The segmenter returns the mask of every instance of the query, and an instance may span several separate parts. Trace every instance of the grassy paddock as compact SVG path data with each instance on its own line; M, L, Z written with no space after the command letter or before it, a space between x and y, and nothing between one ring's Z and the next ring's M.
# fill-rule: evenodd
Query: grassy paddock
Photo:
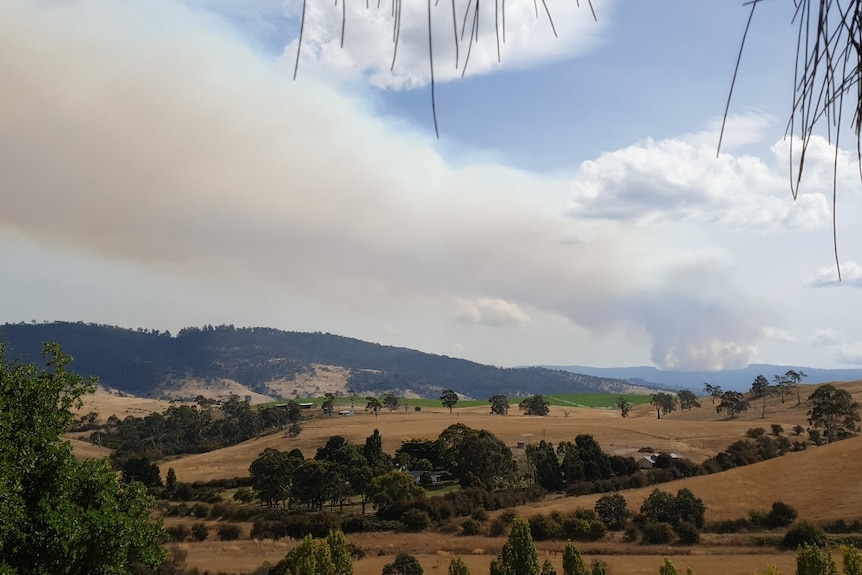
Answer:
M640 394L583 393L543 395L551 406L564 407L616 408L616 403L621 396L626 398L634 406L650 403L650 395ZM429 398L400 398L399 409L403 410L406 404L408 410L418 407L424 409L435 408L445 409L439 399ZM480 407L489 405L488 400L470 399L460 399L454 409ZM336 410L340 410L350 408L350 397L336 397L334 403ZM318 409L321 405L324 398L318 397L295 399L299 403L314 403ZM364 410L366 404L365 397L357 396L354 400L354 410ZM517 411L517 406L524 397L510 397L509 402L513 409ZM277 402L261 403L261 407L273 407Z

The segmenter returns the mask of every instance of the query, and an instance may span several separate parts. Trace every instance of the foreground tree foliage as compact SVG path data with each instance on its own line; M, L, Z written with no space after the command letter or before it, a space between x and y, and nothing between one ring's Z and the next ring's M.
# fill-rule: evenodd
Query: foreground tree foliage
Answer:
M290 550L282 561L268 571L268 575L353 575L352 560L343 533L339 531L331 531L325 539L315 543L312 537L308 535L303 539L302 543Z
M150 520L151 502L140 483L121 484L106 460L76 461L68 442L61 439L72 423L71 408L81 405L82 396L93 391L93 383L65 370L70 358L62 353L56 344L46 344L42 351L47 365L43 368L4 360L5 345L0 344L0 519L0 572L47 575L128 573L135 564L153 568L160 564L165 554L161 544L163 530L160 523Z
M399 553L393 562L385 565L382 571L382 575L423 575L424 571L417 559L411 555L406 553Z
M533 542L529 526L521 517L514 517L510 534L499 555L490 563L490 575L539 575L540 569L537 551Z

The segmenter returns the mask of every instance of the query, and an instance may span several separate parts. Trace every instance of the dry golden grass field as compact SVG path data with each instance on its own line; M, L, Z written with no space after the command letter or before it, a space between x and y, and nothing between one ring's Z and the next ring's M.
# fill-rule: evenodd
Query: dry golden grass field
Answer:
M556 444L585 432L594 436L607 453L633 456L641 446L672 452L699 462L718 453L753 427L769 428L777 422L789 436L794 425L807 426L807 406L804 400L815 386L802 386L802 405L797 406L795 395L784 404L773 398L763 419L755 406L747 413L732 420L716 413L706 398L702 408L656 418L656 412L650 405L637 406L626 419L615 410L552 407L549 417L525 417L514 408L507 417L490 415L486 407L457 409L451 414L443 408L391 413L383 411L376 417L363 411L357 401L357 416L318 418L306 422L299 438L274 434L214 452L159 462L163 473L172 466L181 482L247 476L249 464L268 446L286 450L298 447L308 457L332 435L341 435L351 442L360 443L377 428L382 436L384 450L392 454L405 438L433 438L453 422L491 431L518 454L518 443L545 440ZM673 492L686 486L707 505L706 522L746 517L752 509L767 511L776 499L796 507L801 519L816 521L862 519L862 436L788 455L779 458L717 474L694 477L660 485L660 489ZM766 564L776 564L785 575L795 572L794 553L746 547L733 537L706 536L705 543L691 548L675 546L658 548L609 540L578 545L583 552L606 563L610 574L657 573L662 555L670 555L681 570L690 567L699 575L722 575L764 572ZM487 573L489 563L503 545L505 538L467 537L449 533L425 532L417 534L381 533L349 535L347 539L365 549L368 557L355 563L355 575L378 575L397 552L405 551L417 556L428 574L445 574L452 555L462 556L474 575ZM250 572L266 561L273 563L282 558L293 542L244 540L229 542L182 543L188 554L187 565L214 572ZM525 518L534 513L593 506L598 495L579 497L556 497L517 509ZM122 418L125 401L131 401L129 409L146 409L131 398L119 398L104 394L83 411L113 412ZM540 542L536 547L561 570L562 542ZM637 510L653 487L623 492L630 509ZM79 456L103 456L107 452L80 442L74 442ZM862 382L836 384L858 397L862 394Z

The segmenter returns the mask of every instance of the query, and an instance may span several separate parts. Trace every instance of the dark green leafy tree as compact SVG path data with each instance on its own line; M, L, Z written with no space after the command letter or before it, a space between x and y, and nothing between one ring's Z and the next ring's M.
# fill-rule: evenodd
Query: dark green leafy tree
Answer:
M717 413L720 413L725 410L731 418L735 418L736 415L746 412L750 407L749 401L744 396L741 392L731 391L726 391L722 393L720 404L716 408Z
M713 385L705 381L703 389L705 393L710 396L713 405L715 405L715 400L721 398L723 391L721 387L716 385Z
M829 443L851 436L857 431L860 419L858 402L853 401L852 395L846 390L837 388L830 383L819 387L808 398L813 407L808 411L809 423L816 430L822 429Z
M547 559L543 562L541 570L540 575L557 575L557 574L550 559Z
M507 396L501 394L497 394L491 396L488 400L491 406L491 414L503 415L507 415L509 408L509 404Z
M514 517L510 534L500 553L490 566L490 575L539 575L540 569L537 551L533 542L529 526L521 517Z
M385 395L383 399L383 404L390 412L394 412L398 407L400 402L400 398L394 394L390 392Z
M595 511L601 521L611 530L620 530L625 527L625 523L629 515L626 501L623 495L619 493L613 493L604 495L598 499L595 505Z
M759 398L763 397L769 393L769 382L767 378L760 373L754 380L751 386L751 391L752 397Z
M652 395L650 402L650 404L656 408L657 418L661 419L662 414L669 414L677 409L677 400L673 395L663 392L659 392Z
M533 472L534 481L540 485L546 490L551 491L559 490L562 486L562 474L557 455L552 444L541 440L538 445L528 445L525 451L526 457Z
M369 395L366 399L366 411L370 410L374 413L375 417L378 416L380 408L383 406L382 402L377 398Z
M153 487L161 487L162 483L160 470L157 464L150 462L148 458L144 456L128 458L121 466L121 478L124 483L130 483L134 481L138 481L148 488Z
M310 511L321 510L326 502L334 498L337 494L333 476L334 464L327 461L321 461L309 458L298 465L293 473L292 497L298 502L305 505Z
M303 462L301 458L291 457L289 453L280 451L274 448L267 448L251 463L249 469L253 491L260 501L270 508L274 507L287 501L291 496L291 489L293 478L293 473L297 466Z
M416 484L412 476L408 473L400 471L391 471L385 474L376 477L372 480L371 495L371 499L377 508L382 508L398 502L405 501L424 495L424 490Z
M413 556L406 553L400 553L396 555L395 560L391 563L384 565L381 575L423 575L424 570L418 560Z
M676 497L676 506L680 522L689 523L693 525L698 529L704 528L704 517L706 508L702 500L696 497L689 489L683 488L678 491Z
M549 405L542 395L533 395L535 396L530 396L522 400L519 404L519 410L523 411L525 415L546 416L549 412Z
M666 523L674 526L680 523L679 512L677 506L676 498L670 493L654 489L651 493L645 500L640 509L640 513L652 521L658 523Z
M170 496L174 494L177 488L178 483L176 474L173 467L169 467L166 474L165 485L166 493Z
M517 477L517 466L511 451L503 442L487 430L476 430L462 424L453 424L440 433L439 439L445 447L445 457L450 472L457 478L462 486L479 486L490 490L511 485Z
M624 396L620 396L617 400L616 405L620 412L622 417L627 417L633 406Z
M151 520L152 503L140 483L121 484L106 460L77 461L63 435L73 423L71 408L80 406L82 396L93 391L93 383L65 370L71 358L62 353L56 344L44 344L45 368L5 360L5 346L0 343L0 573L71 575L127 573L137 563L153 568L160 564L165 554L161 542L164 532L159 522Z
M682 411L688 411L694 408L700 408L701 405L696 395L691 391L687 389L682 389L677 394L677 399L679 406Z
M450 389L445 389L440 396L440 400L443 406L449 409L451 414L453 409L459 400L458 394L454 391Z
M575 438L575 442L561 442L558 447L558 454L561 459L561 467L564 484L568 486L581 481L595 481L603 479L610 479L613 474L609 457L602 451L600 446L590 434L580 434Z

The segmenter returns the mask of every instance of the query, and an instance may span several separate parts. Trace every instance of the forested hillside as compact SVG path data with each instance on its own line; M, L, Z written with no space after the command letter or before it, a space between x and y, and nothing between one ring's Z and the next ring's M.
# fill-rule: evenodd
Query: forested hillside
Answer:
M237 328L230 326L184 328L176 335L164 332L82 323L53 322L40 324L7 324L0 327L0 339L8 344L7 354L13 357L23 356L26 361L36 361L43 341L55 341L74 358L72 369L85 376L95 375L106 386L138 395L147 395L180 379L230 379L260 393L268 394L267 382L291 379L320 365L340 366L350 371L348 387L358 393L409 390L426 397L437 397L442 389L452 389L467 396L484 399L494 394L517 395L599 391L622 392L630 385L621 380L591 376L544 368L501 368L397 347L381 345L330 334L289 332L268 328Z

